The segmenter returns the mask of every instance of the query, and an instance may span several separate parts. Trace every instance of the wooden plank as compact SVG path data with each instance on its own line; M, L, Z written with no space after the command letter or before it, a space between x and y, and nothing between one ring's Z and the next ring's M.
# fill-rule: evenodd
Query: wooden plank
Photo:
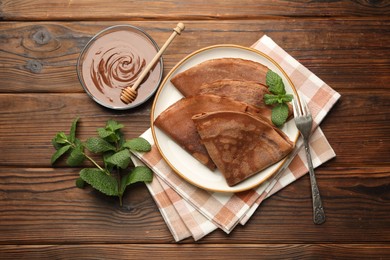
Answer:
M62 94L4 94L0 95L0 110L5 112L1 113L2 121L3 124L0 129L0 165L29 166L35 167L39 165L48 165L51 156L54 151L51 142L51 140L57 132L62 131L69 133L70 126L73 120L78 116L81 118L78 130L78 136L81 140L85 141L88 137L97 136L97 128L105 126L107 120L113 119L125 125L123 131L127 139L137 137L150 127L150 108L152 100L132 110L126 111L117 111L107 109L97 104L84 93L79 94L67 94L66 96Z
M257 19L265 17L309 17L372 16L385 17L390 14L390 8L386 1L375 1L353 2L344 0L342 1L317 1L311 2L303 1L292 1L287 3L281 0L271 1L263 1L245 0L241 1L231 0L220 1L216 0L208 1L207 3L196 1L180 1L174 0L156 1L146 4L135 1L114 0L107 4L107 2L102 0L80 0L76 1L62 0L49 1L41 0L32 1L18 0L3 0L0 4L0 18L3 20L92 20L96 19L103 20L160 20L195 19L199 20L222 19Z
M58 244L125 243L149 244L158 243L172 243L173 239L144 184L132 185L124 198L124 206L120 207L117 199L102 195L89 188L83 190L76 188L74 182L78 175L78 169L62 168L1 168L0 169L0 244ZM266 243L331 243L335 241L342 243L374 243L378 241L390 243L390 228L388 220L388 213L390 209L390 167L362 168L344 168L320 167L316 171L327 217L326 223L319 226L312 223L311 195L308 176L303 177L265 201L257 210L248 223L244 226L237 226L232 233L228 235L219 230L202 239L201 243L222 243L233 244L238 242L243 244ZM187 238L184 243L194 241Z
M1 233L0 244L21 243L67 243L66 241L74 243L89 243L99 241L103 243L107 242L111 243L115 241L120 244L125 241L143 242L147 243L151 241L172 242L173 240L154 202L143 184L134 184L127 192L123 199L124 207L119 207L119 200L115 197L108 197L88 187L84 189L78 189L75 185L75 181L78 176L79 169L42 169L38 168L28 169L17 168L13 169L6 169L0 168L1 176L1 214L0 227Z
M357 168L349 166L350 167L338 167L322 166L316 169L317 180L327 218L324 226L313 225L312 219L310 182L308 175L290 185L264 202L250 221L243 229L244 234L254 237L256 232L262 231L258 236L271 239L267 241L279 242L272 239L276 236L283 238L287 241L305 241L309 243L318 239L323 242L346 242L345 237L349 242L356 241L363 241L367 239L377 241L387 240L390 230L389 220L385 212L390 210L390 185L388 180L390 176L389 167L377 167ZM274 225L278 225L277 229Z
M124 132L128 139L138 136L150 127L150 109L152 100L138 108L127 111L115 111L104 108L97 104L84 93L66 94L36 94L0 94L0 123L0 165L35 167L50 167L50 158L54 150L51 144L51 140L57 132L62 131L68 132L73 119L80 115L79 133L80 139L85 140L89 137L96 136L96 128L104 126L107 119L115 119L125 125ZM336 105L322 124L323 129L335 151L338 156L331 162L331 166L347 166L352 164L357 167L376 165L390 166L389 156L390 152L390 122L385 119L389 116L390 106L390 94L385 90L378 92L371 92L369 96L357 93L346 93Z
M333 87L339 90L344 89L366 91L369 83L370 90L389 88L390 74L390 52L388 48L390 44L390 31L385 29L390 26L390 20L351 20L337 19L333 20L317 19L284 19L282 20L243 21L196 22L192 21L186 22L187 27L184 33L173 42L164 54L164 76L178 62L192 52L207 46L228 43L249 46L265 34L271 37L284 49ZM129 22L93 22L71 23L62 22L40 23L25 23L3 22L0 31L2 42L0 53L0 92L16 93L27 92L54 92L58 93L83 92L76 73L76 64L79 53L93 35L106 27L118 24L129 24ZM132 22L130 23L145 30L156 40L157 44L161 46L169 36L176 23L170 21L157 23L153 22ZM382 39L379 41L372 41L372 39ZM366 68L370 63L370 69Z
M56 259L68 258L87 259L93 258L112 259L169 259L176 258L183 259L188 258L192 259L195 254L198 259L263 259L281 259L282 256L285 259L356 259L356 255L361 259L385 259L390 257L390 245L381 243L373 244L337 244L333 243L327 244L268 244L214 244L210 245L204 244L188 244L178 245L156 244L152 245L138 244L121 244L109 245L105 244L87 245L25 245L20 246L8 245L0 247L0 252L2 255L2 259L41 259L45 258Z

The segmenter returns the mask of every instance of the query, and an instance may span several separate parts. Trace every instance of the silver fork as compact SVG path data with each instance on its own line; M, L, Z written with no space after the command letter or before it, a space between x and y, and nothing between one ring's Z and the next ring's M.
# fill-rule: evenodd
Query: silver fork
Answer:
M315 224L321 224L325 222L325 215L315 175L313 167L309 145L309 140L311 133L312 126L313 120L310 112L306 102L300 97L300 106L295 98L293 101L293 105L294 117L295 123L303 138L306 155L308 164L310 180L311 184L312 195L313 209L313 220Z

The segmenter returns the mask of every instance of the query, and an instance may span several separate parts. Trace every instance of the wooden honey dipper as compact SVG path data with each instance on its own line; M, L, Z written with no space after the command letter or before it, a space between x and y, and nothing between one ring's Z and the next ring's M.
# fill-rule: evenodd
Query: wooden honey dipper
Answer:
M129 86L122 90L120 98L125 104L129 104L135 100L138 94L137 90L145 76L148 74L151 69L160 58L163 53L168 46L173 40L176 36L181 34L181 33L185 28L184 24L180 22L177 25L173 30L173 32L171 35L151 61L143 71L136 81L132 86Z

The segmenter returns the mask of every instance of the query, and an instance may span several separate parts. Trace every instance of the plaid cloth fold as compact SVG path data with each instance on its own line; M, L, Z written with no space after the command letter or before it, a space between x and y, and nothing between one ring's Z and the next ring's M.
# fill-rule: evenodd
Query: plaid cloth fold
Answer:
M190 184L178 176L168 165L161 156L154 144L150 128L142 136L152 144L152 151L147 153L134 153L139 158L132 157L135 165L145 164L153 170L155 174L154 181L147 186L176 242L191 236L196 241L218 228L229 234L237 224L244 225L251 217L263 200L290 184L308 172L305 154L301 148L303 140L299 139L294 150L289 156L288 161L283 168L271 178L256 188L238 193L220 193L203 190ZM267 36L262 36L252 47L270 56L281 66L293 82L299 93L307 102L313 116L314 124L314 131L310 141L313 163L316 167L334 157L335 153L321 130L318 126L335 103L341 96L286 52Z

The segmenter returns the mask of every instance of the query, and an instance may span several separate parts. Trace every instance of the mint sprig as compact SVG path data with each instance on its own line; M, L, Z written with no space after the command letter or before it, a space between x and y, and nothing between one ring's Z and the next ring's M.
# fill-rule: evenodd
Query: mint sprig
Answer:
M124 126L113 120L109 120L104 128L97 128L98 136L88 138L84 143L76 137L77 124L80 118L73 119L69 135L62 132L58 132L51 141L56 150L51 159L52 165L61 157L67 157L66 162L69 166L80 166L86 159L93 163L96 168L85 168L80 171L80 176L76 181L76 187L83 188L86 182L97 190L108 196L118 196L121 206L123 195L127 187L132 184L138 182L150 182L153 178L153 174L151 170L144 166L140 166L136 167L131 164L130 152L147 152L151 150L151 146L148 141L141 137L125 140L124 136L121 130ZM98 154L102 156L104 167L100 166L89 154ZM89 153L87 155L86 149Z
M285 87L282 78L276 73L271 70L269 70L266 75L266 84L269 90L273 94L264 94L264 101L266 105L273 105L272 111L271 120L275 126L280 127L285 123L288 117L288 113L289 111L287 103L292 101L294 95L286 94Z

